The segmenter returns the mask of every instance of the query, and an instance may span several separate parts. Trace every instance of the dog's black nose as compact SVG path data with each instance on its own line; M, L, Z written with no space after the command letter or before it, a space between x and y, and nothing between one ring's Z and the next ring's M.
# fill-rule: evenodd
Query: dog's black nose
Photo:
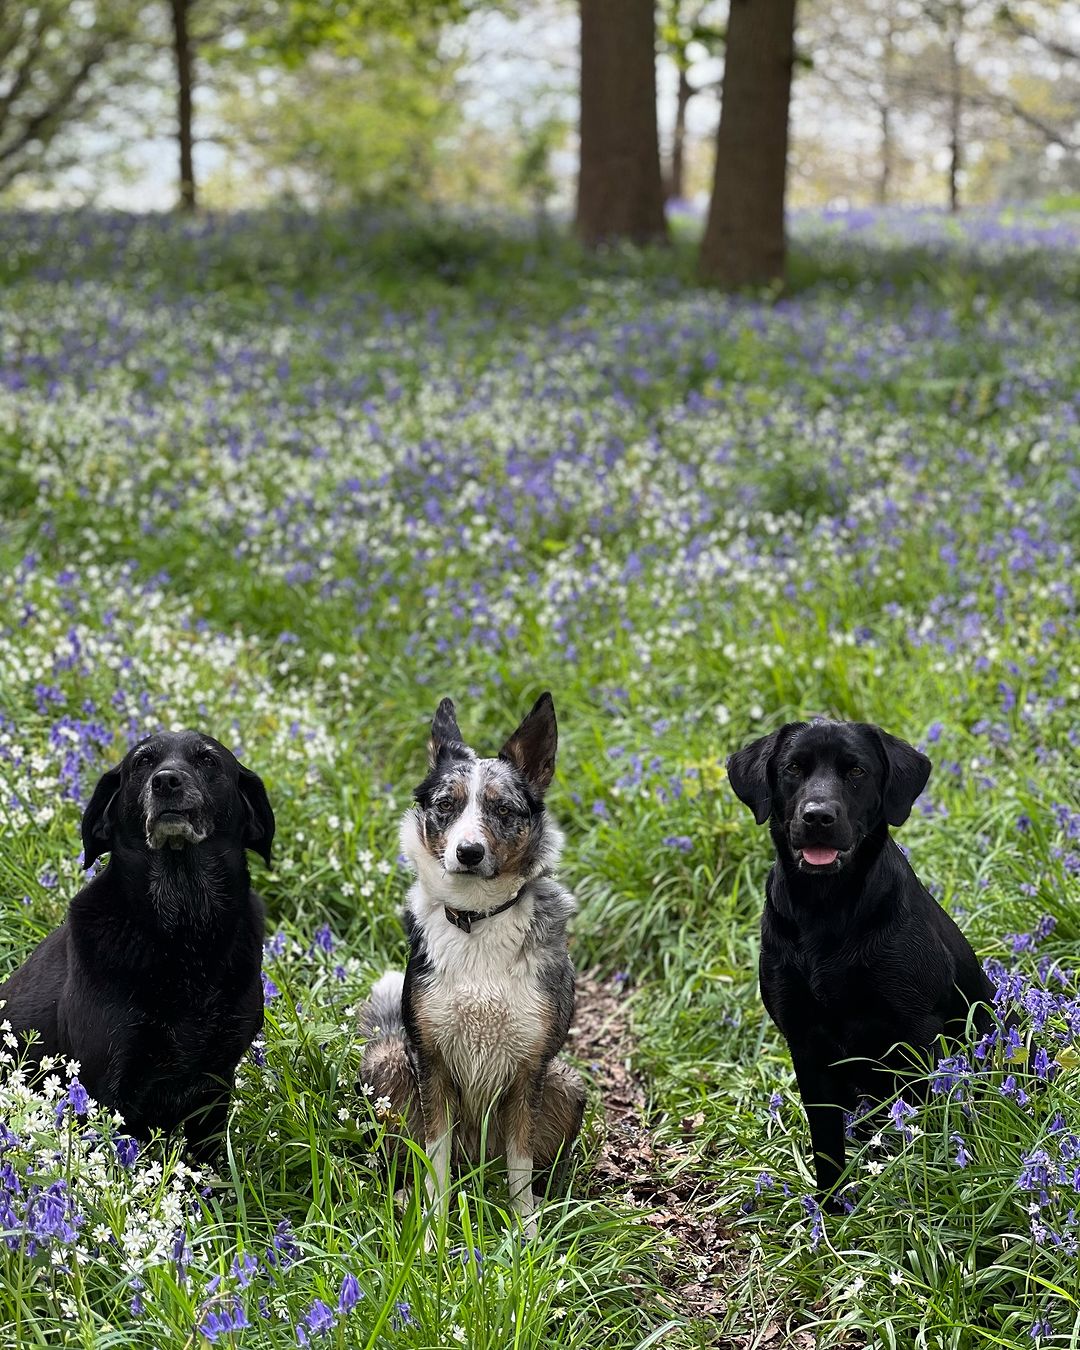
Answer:
M802 819L805 824L822 827L835 824L837 816L836 809L833 803L826 802L810 801L805 804L802 809Z
M154 773L151 781L153 793L157 796L167 797L178 793L184 783L181 774L174 770L162 769Z
M482 843L470 841L463 841L456 847L456 855L459 861L466 866L475 866L483 860L485 853L485 848Z

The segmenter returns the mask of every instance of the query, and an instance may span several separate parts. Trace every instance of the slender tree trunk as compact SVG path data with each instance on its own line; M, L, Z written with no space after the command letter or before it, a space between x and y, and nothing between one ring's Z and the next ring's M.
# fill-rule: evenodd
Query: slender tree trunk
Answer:
M879 114L881 141L881 149L880 172L877 187L877 204L883 207L887 205L889 200L892 171L892 148L890 119L891 111L888 103L883 101L879 108Z
M682 200L684 196L686 117L688 104L695 91L689 81L686 70L680 66L672 146L670 173L665 190L666 200Z
M581 42L580 163L575 231L588 246L618 238L640 243L666 239L656 106L654 0L580 0Z
M197 205L196 184L193 157L193 108L194 60L188 21L193 0L170 0L173 31L173 43L177 77L177 93L179 165L179 204L182 211L193 211Z
M785 259L784 209L787 163L789 102L794 54L795 0L731 0L714 184L699 263L702 278L732 288L765 284L783 276Z
M957 27L951 34L948 45L949 65L949 168L949 211L955 214L959 209L959 179L962 167L962 101L961 72L958 53L959 21L962 11L957 8Z
M890 16L885 30L882 63L882 89L879 110L881 141L881 158L877 197L878 204L883 207L889 202L893 168L893 156L894 152L891 123L895 50L895 28Z

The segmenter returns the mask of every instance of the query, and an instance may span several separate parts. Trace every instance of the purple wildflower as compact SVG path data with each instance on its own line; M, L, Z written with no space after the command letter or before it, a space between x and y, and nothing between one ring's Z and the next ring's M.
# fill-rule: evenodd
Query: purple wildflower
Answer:
M683 835L668 835L663 838L662 842L665 847L672 848L685 853L691 852L693 848L693 841L691 837Z
M411 1314L410 1303L403 1301L398 1301L395 1305L395 1310L391 1317L391 1325L400 1330L416 1324Z
M350 1312L364 1296L363 1292L356 1277L350 1272L344 1277L339 1295L338 1304L339 1313L344 1315Z
M283 1219L277 1224L271 1247L266 1250L266 1265L285 1271L300 1257L300 1249L295 1239L295 1235L288 1219Z
M204 1313L203 1319L198 1326L198 1330L211 1344L215 1344L222 1337L251 1326L239 1297L234 1298L211 1307Z
M889 1111L889 1115L895 1130L903 1135L906 1140L913 1138L913 1133L907 1123L917 1114L915 1109L905 1102L902 1098L898 1098Z
M801 1203L811 1223L810 1230L810 1243L812 1249L816 1249L819 1244L823 1234L824 1228L823 1216L820 1206L814 1197L808 1195L801 1198Z
M119 1136L114 1141L114 1149L118 1160L124 1168L130 1169L134 1164L139 1154L139 1145L136 1139L130 1136Z
M307 1345L311 1337L325 1335L331 1331L335 1323L335 1315L328 1305L320 1299L316 1298L310 1308L297 1325L296 1332L298 1343L303 1346Z

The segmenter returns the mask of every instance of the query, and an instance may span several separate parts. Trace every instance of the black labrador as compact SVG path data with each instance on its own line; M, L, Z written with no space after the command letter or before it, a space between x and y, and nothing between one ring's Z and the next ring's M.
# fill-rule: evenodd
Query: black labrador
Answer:
M768 876L761 932L760 985L765 1008L787 1041L809 1125L819 1191L830 1194L844 1172L845 1110L854 1110L861 1096L880 1101L892 1095L913 1060L903 1046L929 1052L939 1037L961 1038L971 1016L976 1032L988 1030L994 989L966 938L923 886L888 830L905 822L931 771L931 760L905 742L867 723L792 723L734 753L727 762L730 784L761 825L768 820L777 858Z
M143 1138L155 1127L169 1132L184 1124L192 1154L211 1157L224 1131L236 1065L263 1025L261 966L264 919L262 903L251 888L245 848L255 849L269 866L275 821L262 780L215 740L192 731L156 734L140 742L99 780L81 821L86 868L107 851L111 860L71 901L65 923L49 934L0 988L3 1013L23 1041L31 1028L38 1033L27 1054L33 1064L44 1054L78 1059L80 1080L92 1096L123 1116L127 1130Z

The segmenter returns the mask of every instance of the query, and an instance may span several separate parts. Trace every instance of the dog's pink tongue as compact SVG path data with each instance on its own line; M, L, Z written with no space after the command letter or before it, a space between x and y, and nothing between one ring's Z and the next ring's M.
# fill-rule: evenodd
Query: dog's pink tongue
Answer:
M818 847L810 847L802 849L802 855L805 862L813 866L824 866L832 863L838 858L838 850L832 848Z

